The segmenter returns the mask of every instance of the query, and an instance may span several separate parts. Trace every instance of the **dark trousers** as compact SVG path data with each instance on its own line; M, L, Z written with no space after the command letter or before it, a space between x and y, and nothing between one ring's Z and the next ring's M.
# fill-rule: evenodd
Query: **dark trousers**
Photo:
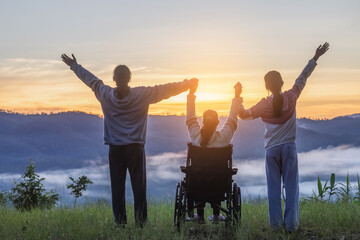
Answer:
M117 224L127 224L125 197L125 192L126 174L128 168L130 176L133 191L134 203L135 223L141 226L146 222L147 218L146 184L146 162L144 146L140 144L132 144L121 146L110 145L109 150L109 162L111 183L112 199L112 203L114 218Z
M205 203L201 204L200 204L197 209L197 214L202 217L204 217L204 213ZM219 209L214 207L215 206L211 206L213 209L213 215L218 216L219 216L220 212L220 210ZM221 204L220 200L219 202L215 202L215 204L220 205L221 205Z

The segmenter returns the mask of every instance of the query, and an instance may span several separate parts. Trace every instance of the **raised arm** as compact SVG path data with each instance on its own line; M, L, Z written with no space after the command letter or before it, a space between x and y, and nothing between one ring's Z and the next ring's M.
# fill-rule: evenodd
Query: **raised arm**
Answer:
M297 79L296 80L293 89L292 89L296 95L297 99L304 88L306 84L307 78L310 76L317 64L318 63L316 63L320 56L321 56L329 49L329 45L327 42L324 44L319 46L316 50L314 57L310 60Z
M245 120L253 120L260 117L266 106L266 100L263 98L256 104L250 108L249 109L245 109L242 105L240 108L238 112L238 115L240 119Z
M237 116L240 110L240 108L243 108L242 103L242 99L240 96L242 91L242 87L240 83L239 82L234 86L235 90L235 96L232 101L232 103L228 117L223 127L220 131L220 133L224 138L228 142L230 143L237 128L237 123L238 119Z
M254 118L253 119L251 111L252 110L243 108L241 109L240 110L238 115L240 119L245 120L253 120Z
M197 119L196 114L195 102L196 96L194 95L197 89L198 84L196 83L192 85L192 86L187 97L187 107L186 120L186 124L188 128L189 135L192 142L200 133L200 125Z
M325 54L326 50L327 52L329 48L329 43L326 42L325 44L319 46L316 50L315 54L313 58L316 63L317 61L320 57L321 56L324 54Z
M254 118L252 117L252 113L250 109L245 109L242 104L241 107L238 109L237 116L239 116L240 119L245 120L253 120ZM235 91L235 97L237 96L237 91ZM242 92L242 86L241 89L240 93ZM241 95L239 94L238 94L239 97Z
M157 85L152 87L145 87L143 90L143 98L146 103L153 104L165 99L166 99L179 94L185 91L186 91L193 86L193 85L198 83L198 79L194 78L189 80L185 79L185 80L181 82L171 83L161 85Z
M103 81L98 78L80 65L78 64L76 59L74 55L72 53L72 58L68 57L65 53L61 57L63 62L69 66L70 66L70 69L74 71L78 78L83 81L86 85L90 87L93 91L98 100L101 101L104 97L105 96L109 94L111 88L103 83Z

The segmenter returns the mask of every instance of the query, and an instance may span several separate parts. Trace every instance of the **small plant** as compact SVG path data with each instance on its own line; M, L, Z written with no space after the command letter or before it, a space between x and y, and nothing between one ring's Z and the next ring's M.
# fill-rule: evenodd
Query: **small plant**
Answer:
M320 178L318 175L318 199L322 202L326 201L324 200L325 198L326 193L329 188L328 186L327 188L327 185L328 181L325 182L324 186L322 186L322 184L320 180Z
M342 183L340 183L341 186L338 193L341 197L341 201L346 203L350 202L352 198L351 195L351 187L349 179L349 173L347 173L346 181L346 185Z
M44 178L40 178L38 174L36 174L35 169L34 163L30 160L30 164L28 165L24 174L22 177L23 181L19 183L15 183L15 187L12 188L12 192L9 195L9 197L16 209L24 211L25 210L29 211L34 208L51 208L55 206L56 202L59 198L59 195L54 193L54 191L46 192L42 182L46 179Z
M325 202L331 202L331 197L338 194L338 188L336 187L337 185L335 182L335 175L333 172L330 177L330 183L328 186L328 182L327 180L323 186L320 180L320 178L318 175L317 182L318 193L316 193L313 189L313 195L307 198L304 198L304 200L309 201L313 201L318 202L316 201ZM327 194L329 197L330 198L326 199L325 198Z
M330 185L328 187L329 193L328 191L329 197L329 201L330 203L331 199L332 196L337 194L338 188L336 186L337 184L335 182L335 175L333 172L330 177Z
M69 189L72 189L71 194L74 195L75 198L74 203L74 207L76 206L76 202L78 198L82 196L83 192L86 191L88 183L89 184L93 184L93 182L86 176L84 175L80 177L78 178L80 179L76 180L72 177L69 177L69 179L73 182L67 185L68 190Z
M360 179L358 173L357 176L357 186L355 187L357 191L355 194L355 197L352 199L355 201L360 202Z
M310 197L306 198L303 198L303 200L311 202L315 201L315 202L319 201L319 197L318 196L314 190L313 191L312 189L313 193Z
M326 202L325 197L326 193L329 188L327 185L328 182L326 181L323 187L320 179L319 175L317 181L318 191L318 195L313 189L313 195L305 200L309 201L313 201L317 202L318 201L322 202Z

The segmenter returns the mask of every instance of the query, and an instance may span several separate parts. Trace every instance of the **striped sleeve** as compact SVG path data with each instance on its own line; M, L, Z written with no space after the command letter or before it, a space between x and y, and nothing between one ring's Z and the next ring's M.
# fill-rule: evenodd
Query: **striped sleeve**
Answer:
M194 142L194 140L200 133L200 125L198 121L196 116L195 103L196 96L194 95L188 95L187 98L187 108L186 121L186 125L187 125L190 138L191 141Z
M223 127L220 131L227 143L228 144L230 144L231 141L237 128L237 124L238 120L237 115L240 109L241 106L242 108L242 102L243 102L242 98L238 97L240 98L234 98L232 101L232 103L229 115Z

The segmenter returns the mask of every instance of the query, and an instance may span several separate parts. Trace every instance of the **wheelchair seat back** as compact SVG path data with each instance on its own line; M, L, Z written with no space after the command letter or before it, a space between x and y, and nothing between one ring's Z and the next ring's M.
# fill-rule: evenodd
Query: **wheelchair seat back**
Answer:
M232 177L232 145L222 148L205 148L194 146L189 142L188 147L187 165L185 166L188 170L186 174L188 192L188 196L196 201L221 201L225 200L225 194L229 192L231 193Z

